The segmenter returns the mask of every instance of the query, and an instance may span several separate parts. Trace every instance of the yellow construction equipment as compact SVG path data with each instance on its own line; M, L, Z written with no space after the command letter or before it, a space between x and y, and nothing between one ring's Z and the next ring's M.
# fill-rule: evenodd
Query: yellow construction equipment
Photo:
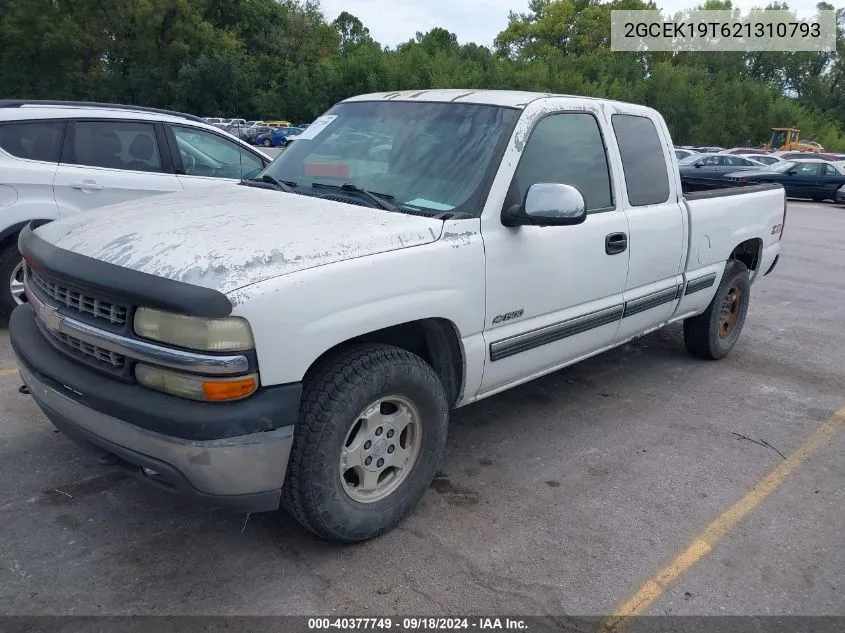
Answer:
M801 142L799 139L800 130L793 127L787 128L772 128L773 133L769 144L763 147L772 151L809 151L818 153L823 150L822 146L816 143L806 142Z

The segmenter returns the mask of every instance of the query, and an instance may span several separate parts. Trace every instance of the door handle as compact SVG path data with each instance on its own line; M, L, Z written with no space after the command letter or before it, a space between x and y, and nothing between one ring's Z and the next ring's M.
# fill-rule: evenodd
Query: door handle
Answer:
M73 189L98 191L103 189L103 185L96 183L92 181L85 181L81 182L72 182L68 185Z
M612 255L622 253L627 249L627 235L624 233L611 233L605 237L605 250L608 255Z

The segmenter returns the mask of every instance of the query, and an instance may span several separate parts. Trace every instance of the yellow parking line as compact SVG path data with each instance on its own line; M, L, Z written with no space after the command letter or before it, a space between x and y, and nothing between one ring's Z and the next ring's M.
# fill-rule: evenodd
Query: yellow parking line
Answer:
M603 623L600 630L606 632L619 631L628 618L643 613L675 580L696 563L706 557L723 537L740 521L751 513L756 507L782 484L786 478L812 454L832 439L834 435L845 423L845 406L814 431L799 447L755 485L746 495L707 526L672 562L643 584L635 594L619 606L614 615Z
M18 370L13 368L11 369L0 369L0 377L1 377L18 374Z

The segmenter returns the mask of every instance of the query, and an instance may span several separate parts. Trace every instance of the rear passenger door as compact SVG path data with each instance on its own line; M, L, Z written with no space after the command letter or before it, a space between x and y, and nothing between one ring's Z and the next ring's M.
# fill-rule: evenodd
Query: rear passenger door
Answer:
M114 119L98 120L77 120L70 123L54 185L55 194L60 214L66 215L133 199L181 190L182 186L174 171L161 126L155 122Z
M625 308L617 339L624 340L667 321L674 311L683 282L682 274L687 239L684 212L679 200L676 178L670 177L670 142L650 117L631 114L612 114L611 122L621 161L621 169L625 186L620 195L627 216L630 234L628 272L623 295Z
M835 200L836 193L840 186L845 185L845 177L832 165L825 163L818 192L818 196L827 199Z
M0 225L0 231L10 223L29 218L51 219L56 216L57 210L53 190L53 183L57 168L66 124L66 120L26 120L0 123L0 208L12 209L11 217Z

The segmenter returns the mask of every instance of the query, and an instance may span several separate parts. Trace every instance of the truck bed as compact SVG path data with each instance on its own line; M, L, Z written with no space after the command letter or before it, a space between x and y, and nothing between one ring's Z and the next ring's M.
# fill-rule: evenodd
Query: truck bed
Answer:
M755 252L764 260L764 251L778 241L784 219L786 199L783 185L775 183L760 184L708 190L684 194L684 199L689 211L689 249L687 261L687 272L724 262L738 245L744 242L756 240Z

